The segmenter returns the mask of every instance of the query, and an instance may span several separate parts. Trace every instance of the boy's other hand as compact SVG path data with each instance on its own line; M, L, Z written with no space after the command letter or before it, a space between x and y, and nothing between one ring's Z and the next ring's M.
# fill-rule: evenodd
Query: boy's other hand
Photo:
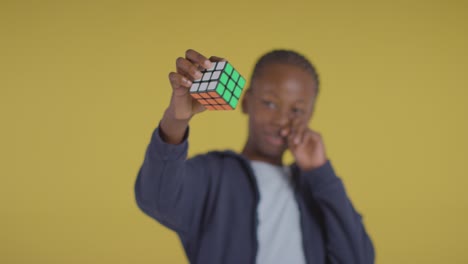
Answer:
M298 166L304 171L316 169L316 168L320 167L326 163L327 159L325 148L322 137L319 133L309 128L306 121L302 118L294 118L291 123L290 127L282 130L281 132L283 136L287 137L288 147L292 154Z

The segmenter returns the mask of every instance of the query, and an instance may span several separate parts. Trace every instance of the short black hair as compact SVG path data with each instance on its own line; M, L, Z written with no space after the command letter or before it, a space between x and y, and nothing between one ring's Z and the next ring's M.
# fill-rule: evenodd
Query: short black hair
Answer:
M296 66L301 68L311 74L311 75L315 81L316 87L316 95L318 95L319 89L319 77L316 69L314 65L303 55L297 52L292 50L281 49L277 49L269 52L261 56L258 60L254 68L251 80L255 79L266 66L272 64L286 64Z

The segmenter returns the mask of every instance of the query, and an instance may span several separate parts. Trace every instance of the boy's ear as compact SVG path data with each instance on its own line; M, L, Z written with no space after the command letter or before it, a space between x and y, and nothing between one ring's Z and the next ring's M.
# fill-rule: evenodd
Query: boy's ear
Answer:
M248 102L250 99L250 88L248 88L245 93L242 99L241 105L242 111L242 113L247 114L248 112Z

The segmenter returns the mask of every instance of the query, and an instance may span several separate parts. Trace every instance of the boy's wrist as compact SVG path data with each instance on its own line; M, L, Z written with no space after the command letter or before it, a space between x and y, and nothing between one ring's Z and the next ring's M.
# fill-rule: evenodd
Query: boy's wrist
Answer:
M184 136L190 120L190 118L186 119L178 119L173 115L173 111L169 107L165 112L161 121L160 126L161 137L166 143L173 144L180 144L183 140Z
M171 103L167 109L164 111L163 119L171 120L169 121L182 124L186 123L187 125L190 120L191 120L192 116L191 116L187 118L181 118L177 117L176 113L175 108Z

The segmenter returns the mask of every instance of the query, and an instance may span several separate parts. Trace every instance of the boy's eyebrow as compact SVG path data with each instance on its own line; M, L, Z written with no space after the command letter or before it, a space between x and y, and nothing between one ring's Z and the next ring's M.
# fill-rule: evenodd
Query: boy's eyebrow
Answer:
M272 95L276 97L280 97L279 94L278 94L273 90L267 89L265 89L261 92L257 92L257 95L267 94L268 95ZM295 103L307 104L306 103L306 102L303 98L299 98Z
M278 95L274 90L268 89L262 89L264 90L258 93L261 94L263 93L266 94L270 93L268 94L274 94L272 95L278 96Z

